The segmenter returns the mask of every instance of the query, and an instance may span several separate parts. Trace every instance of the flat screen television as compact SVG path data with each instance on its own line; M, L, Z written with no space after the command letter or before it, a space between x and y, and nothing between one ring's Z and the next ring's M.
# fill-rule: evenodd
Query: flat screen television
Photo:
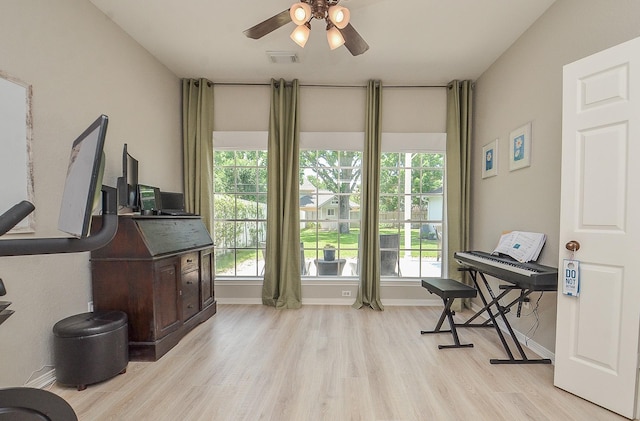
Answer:
M138 177L138 161L128 152L126 142L123 147L122 162L122 176L117 178L118 200L118 205L123 207L130 208L135 211L138 207L137 193Z
M108 121L108 116L101 115L73 142L66 177L58 223L58 229L78 238L83 238L88 236L93 209L101 190L104 167L104 155L103 151Z

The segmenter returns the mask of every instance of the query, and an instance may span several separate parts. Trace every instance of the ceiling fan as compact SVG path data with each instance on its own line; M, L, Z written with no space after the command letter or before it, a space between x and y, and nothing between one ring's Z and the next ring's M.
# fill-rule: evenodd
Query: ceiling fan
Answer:
M248 38L257 39L262 37L292 21L297 25L296 29L292 32L291 37L301 48L305 45L310 33L312 19L324 20L326 24L327 37L330 48L334 49L344 44L354 57L367 51L370 47L350 23L350 13L348 9L338 5L340 0L303 0L294 4L288 9L283 11L248 29L243 32Z

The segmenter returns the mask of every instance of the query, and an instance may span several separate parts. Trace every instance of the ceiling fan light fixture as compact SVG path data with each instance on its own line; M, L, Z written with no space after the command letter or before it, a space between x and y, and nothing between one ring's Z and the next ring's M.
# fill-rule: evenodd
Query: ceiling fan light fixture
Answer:
M344 29L348 24L350 20L350 13L348 9L344 7L338 5L334 5L328 8L328 16L330 20L336 27L340 29Z
M292 0L295 1L290 7L255 25L242 32L250 39L259 39L275 30L293 22L297 25L289 37L301 47L304 48L310 35L311 29L311 20L317 19L326 23L327 38L329 46L332 50L344 45L351 55L356 56L361 55L369 49L368 44L350 23L350 11L346 8L336 5L342 0Z
M293 41L297 43L300 47L304 48L305 45L308 40L310 33L310 25L307 23L297 26L291 34L290 37Z
M331 27L327 29L327 38L331 51L343 45L345 42L343 35L340 32L335 26L331 26Z
M308 3L298 2L291 6L290 11L289 9L291 19L295 24L299 26L304 24L311 19L311 7Z

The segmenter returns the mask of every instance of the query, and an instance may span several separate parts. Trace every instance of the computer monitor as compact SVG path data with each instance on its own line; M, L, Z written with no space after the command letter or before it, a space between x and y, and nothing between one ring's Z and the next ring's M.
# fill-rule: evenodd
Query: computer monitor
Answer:
M118 200L118 205L124 207L130 208L136 211L138 207L137 196L138 172L138 161L128 152L126 142L123 147L122 162L122 176L117 178Z
M160 209L167 210L185 211L184 197L184 193L172 192L168 192L160 191L161 199L161 205Z
M88 236L93 208L100 193L104 168L104 155L103 151L108 121L107 115L101 115L73 142L62 199L58 225L58 229L80 239Z

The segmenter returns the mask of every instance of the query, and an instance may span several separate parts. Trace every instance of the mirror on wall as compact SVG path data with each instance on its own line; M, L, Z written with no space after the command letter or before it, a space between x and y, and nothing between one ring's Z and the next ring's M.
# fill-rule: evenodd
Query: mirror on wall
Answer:
M31 154L32 121L31 106L32 90L30 85L1 71L0 71L0 215L24 199L33 203L33 176ZM35 231L34 213L30 215L15 226L9 233L26 233Z

